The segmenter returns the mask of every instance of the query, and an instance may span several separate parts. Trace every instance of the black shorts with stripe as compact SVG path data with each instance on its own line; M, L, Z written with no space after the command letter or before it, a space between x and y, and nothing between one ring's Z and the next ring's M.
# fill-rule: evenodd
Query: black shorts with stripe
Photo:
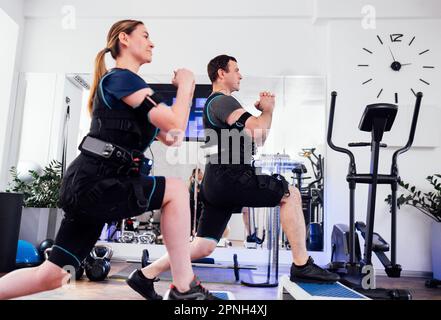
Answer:
M284 181L278 179L272 176L262 175L267 181L273 184L273 188L265 187L261 187L257 176L254 169L250 166L246 165L219 165L207 164L205 168L205 173L201 188L201 197L204 205L197 232L197 236L214 240L219 241L233 213L240 213L243 207L274 207L280 204L281 200L284 195ZM245 174L248 179L242 180L241 178Z
M81 154L69 167L64 176L60 193L60 203L66 213L56 237L54 246L49 257L50 261L61 267L72 264L76 269L93 248L99 237L106 222L119 221L123 219L140 215L147 211L161 209L163 201L166 181L164 177L147 176L142 174L135 177L120 175L111 177L95 163L90 159L85 159ZM82 201L80 200L90 194L94 186L102 182L108 187L92 202ZM140 198L148 204L146 208L138 205ZM106 180L112 179L112 183L105 184ZM139 187L139 191L135 191L134 185ZM74 202L76 205L68 205Z

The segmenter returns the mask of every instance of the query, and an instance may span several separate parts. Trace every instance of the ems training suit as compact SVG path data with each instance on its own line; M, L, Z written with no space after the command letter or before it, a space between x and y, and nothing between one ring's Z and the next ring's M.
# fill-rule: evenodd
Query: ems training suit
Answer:
M148 176L150 169L146 166L147 160L143 154L155 138L159 130L149 122L148 113L154 106L145 100L140 106L133 108L120 99L148 86L144 80L136 74L127 69L113 68L101 78L94 100L92 120L88 136L117 146L127 152L119 152L118 155L125 155L125 161L117 161L86 152L80 146L81 154L70 164L63 178L60 193L59 205L66 213L59 230L49 260L59 266L71 265L77 268L94 246L100 235L105 223L139 215L150 210L159 209L162 205L165 188L165 177Z
M205 143L204 148L210 153L208 157L201 189L201 196L204 206L196 236L219 241L233 212L240 212L242 207L273 207L278 205L285 194L289 194L287 181L281 176L277 175L272 176L257 174L251 164L254 147L251 137L243 132L246 120L251 116L247 111L232 126L228 125L227 118L235 110L241 108L240 104L234 97L215 92L208 98L204 107L203 121L205 132Z

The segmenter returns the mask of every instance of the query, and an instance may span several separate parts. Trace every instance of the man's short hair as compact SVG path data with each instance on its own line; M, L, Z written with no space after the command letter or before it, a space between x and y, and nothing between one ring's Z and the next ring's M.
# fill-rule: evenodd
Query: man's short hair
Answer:
M212 83L213 83L217 80L218 76L218 70L221 69L227 72L229 71L228 69L228 65L229 61L232 61L237 62L237 61L234 57L226 55L219 55L214 58L208 63L207 68L208 75Z

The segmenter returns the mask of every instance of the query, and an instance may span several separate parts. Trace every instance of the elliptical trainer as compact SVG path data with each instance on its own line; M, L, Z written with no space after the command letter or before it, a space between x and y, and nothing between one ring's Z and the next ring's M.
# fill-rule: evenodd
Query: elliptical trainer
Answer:
M379 158L380 147L388 147L381 142L384 133L391 130L398 109L397 105L382 103L367 105L362 116L359 126L360 130L370 132L372 137L371 142L348 143L348 147L362 147L367 146L371 147L371 157L370 174L357 174L354 154L349 150L335 145L332 141L332 134L337 92L333 91L331 95L331 104L327 136L328 145L335 151L347 154L349 158L349 169L346 178L349 185L350 195L349 202L350 206L349 225L339 224L334 226L331 237L332 255L329 269L342 275L341 282L372 298L387 299L411 299L410 293L405 290L383 289L363 289L361 285L363 276L362 272L363 266L372 266L372 252L376 254L384 266L388 277L400 277L402 267L396 263L396 231L397 219L396 215L397 205L397 191L399 179L397 160L399 155L409 150L413 142L423 93L417 92L413 116L408 140L405 146L395 151L392 157L391 174L378 174ZM391 260L384 253L389 251L389 244L378 234L374 232L375 209L377 188L378 184L391 184L392 195L391 214ZM368 184L369 186L366 222L354 222L355 200L355 188L357 183ZM365 239L363 258L359 247L357 229Z

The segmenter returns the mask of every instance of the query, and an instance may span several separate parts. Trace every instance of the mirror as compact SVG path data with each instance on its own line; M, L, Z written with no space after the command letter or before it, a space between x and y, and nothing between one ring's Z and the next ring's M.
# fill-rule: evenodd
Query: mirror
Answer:
M241 84L241 90L233 94L240 103L253 115L260 114L253 106L261 89L269 90L276 94L276 104L271 131L264 146L258 150L258 156L278 156L283 155L304 164L298 168L282 172L287 181L301 187L305 217L308 229L308 250L313 251L323 251L323 224L325 215L323 211L323 174L325 139L325 97L326 82L324 77L312 76L279 76L269 77L245 76ZM79 154L78 145L89 129L90 118L86 107L91 79L91 74L22 74L26 84L19 156L19 160L33 160L43 164L54 158L60 159L64 158L67 165ZM186 141L181 147L170 149L158 142L154 142L146 153L147 157L154 159L152 174L179 177L190 184L192 171L197 166L203 169L204 164L202 160L200 148L203 143L196 141ZM230 219L228 237L220 245L240 247L266 248L266 241L259 243L264 237L263 233L268 231L265 208L249 208L250 214L236 214ZM142 216L109 226L101 235L101 240L118 241L129 243L161 243L159 224L160 212L148 212ZM141 75L149 83L170 83L170 75ZM179 163L168 163L170 152L179 157ZM208 79L204 76L196 76L197 83L208 84ZM289 248L283 233L280 248ZM38 144L34 139L38 135Z

